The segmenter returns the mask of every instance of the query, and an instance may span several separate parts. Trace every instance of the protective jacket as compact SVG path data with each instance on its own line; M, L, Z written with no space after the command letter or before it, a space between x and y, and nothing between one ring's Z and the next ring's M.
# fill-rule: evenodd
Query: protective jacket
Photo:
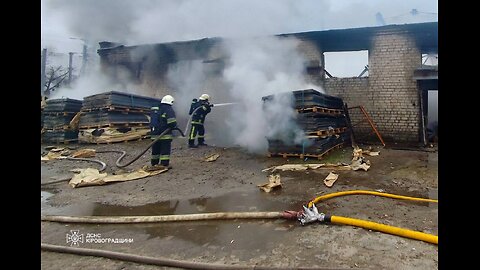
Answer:
M150 117L151 117L150 122L151 136L153 138L159 135L163 132L168 128L176 128L177 124L175 113L171 105L162 103L157 107L152 107ZM163 135L162 135L161 139L172 139L172 131L170 131Z
M193 124L197 124L201 125L205 122L205 118L208 113L211 112L211 108L212 106L209 102L205 100L201 100L195 101L196 100L195 98L192 102L190 109L190 116L193 112L191 123Z

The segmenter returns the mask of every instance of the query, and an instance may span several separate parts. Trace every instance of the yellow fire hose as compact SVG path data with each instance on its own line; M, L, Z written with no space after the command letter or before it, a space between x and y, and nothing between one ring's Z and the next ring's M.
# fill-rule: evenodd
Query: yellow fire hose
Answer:
M397 199L426 202L438 203L438 200L421 198L413 197L398 195L387 193L373 191L363 190L353 190L349 191L345 191L332 193L324 195L317 197L308 203L308 207L312 207L313 204L332 198L341 196L354 195L372 195L392 198Z
M335 224L349 225L377 231L408 238L419 240L430 243L438 245L438 236L421 232L411 230L392 226L363 220L345 217L339 216L331 216L329 220L327 216L325 221Z

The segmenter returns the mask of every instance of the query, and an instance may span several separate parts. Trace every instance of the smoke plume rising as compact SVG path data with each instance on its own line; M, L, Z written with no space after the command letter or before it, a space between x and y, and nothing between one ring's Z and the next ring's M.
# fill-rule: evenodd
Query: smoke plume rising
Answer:
M287 143L299 142L304 133L296 125L294 119L296 113L292 105L293 94L283 94L264 104L261 100L263 96L288 92L294 90L309 88L319 89L319 87L310 85L304 80L304 58L297 50L298 40L291 38L266 37L246 40L231 40L225 42L225 47L230 57L230 62L223 74L225 80L231 87L227 89L234 101L241 103L227 119L228 130L235 144L239 145L253 152L263 152L267 150L267 138L277 138Z

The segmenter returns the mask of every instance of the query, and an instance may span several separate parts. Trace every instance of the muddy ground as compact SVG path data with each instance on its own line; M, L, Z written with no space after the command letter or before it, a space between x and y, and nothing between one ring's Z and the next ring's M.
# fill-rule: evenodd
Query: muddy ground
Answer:
M371 163L370 171L337 171L340 175L332 188L325 187L323 180L330 171L321 169L304 172L280 172L283 187L268 193L261 191L256 185L266 183L268 174L261 169L288 163L319 163L316 159L301 160L297 158L283 159L250 154L238 148L209 147L196 149L186 148L184 139L174 139L171 161L172 169L165 173L147 178L101 186L72 188L65 182L41 186L42 215L155 215L242 211L271 211L298 210L311 199L322 194L355 189L374 190L403 195L437 199L438 167L438 151L416 151L374 147L380 150L380 155L367 157ZM420 241L344 225L311 224L302 226L297 221L279 220L230 220L124 225L94 225L41 222L41 243L70 246L66 238L78 229L77 234L100 234L102 238L118 238L129 239L130 243L79 243L79 247L124 252L140 255L198 262L243 266L318 267L341 269L438 269L438 246ZM357 195L330 199L317 205L320 211L328 214L362 219L438 235L438 206L434 203L422 203L371 196ZM41 269L171 269L108 259L41 251ZM41 163L41 182L45 183L72 176L70 169L100 166L79 161L55 160ZM128 152L127 161L149 145L149 140L105 145L67 145L79 148L93 148L97 150L124 150ZM351 160L352 148L343 148L330 153L322 162L347 162ZM107 163L106 173L117 172L115 165L118 154L97 153L97 158ZM127 168L134 169L149 163L150 151ZM220 156L215 162L204 162L203 157L217 152Z

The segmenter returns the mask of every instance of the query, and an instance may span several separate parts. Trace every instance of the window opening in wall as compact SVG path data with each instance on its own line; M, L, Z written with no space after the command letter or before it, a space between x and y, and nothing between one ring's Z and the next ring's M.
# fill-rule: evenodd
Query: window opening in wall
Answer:
M360 51L336 52L324 52L325 66L325 70L329 72L333 77L338 77L342 78L349 77L364 77L368 76L368 50L364 50Z
M422 65L427 66L438 66L438 54L422 54Z

